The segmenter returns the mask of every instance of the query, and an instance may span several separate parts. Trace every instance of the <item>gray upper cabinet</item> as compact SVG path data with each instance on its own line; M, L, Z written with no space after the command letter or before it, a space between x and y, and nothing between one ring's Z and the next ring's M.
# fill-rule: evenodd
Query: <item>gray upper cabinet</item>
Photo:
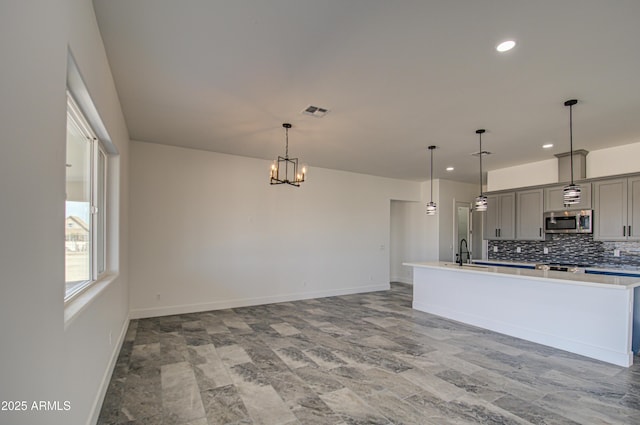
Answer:
M640 240L640 177L628 178L628 218L627 222L629 227L628 232L628 239L633 240Z
M640 173L622 177L593 179L588 182L577 182L581 189L581 203L565 207L563 200L563 189L565 185L557 185L504 192L487 193L488 207L483 219L484 223L483 238L489 240L545 240L543 213L553 211L594 209L593 217L594 239L608 241L640 241Z
M515 192L506 193L487 196L488 206L485 214L484 239L489 239L510 240L515 238Z
M544 211L580 210L587 209L592 209L592 183L579 183L581 190L581 202L577 204L566 207L564 206L563 197L563 189L565 185L559 186L548 187L544 189Z
M498 195L488 195L487 198L487 210L484 212L483 239L498 239L499 216L498 205Z
M543 223L543 189L534 189L530 190L516 192L516 240L544 240Z
M640 177L631 177L598 181L594 183L594 239L614 241L640 240Z

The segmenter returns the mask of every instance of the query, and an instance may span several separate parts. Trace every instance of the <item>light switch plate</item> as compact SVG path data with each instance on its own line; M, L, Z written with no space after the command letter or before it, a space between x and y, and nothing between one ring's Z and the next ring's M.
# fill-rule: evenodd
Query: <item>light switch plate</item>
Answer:
M620 257L620 249L614 249L613 254L614 257Z
M544 247L543 249L543 253L546 254L550 253L549 252L549 248L548 247Z
M493 252L496 253L498 252L498 247L496 246L493 247Z
M521 253L521 247L517 247L516 249L516 253Z

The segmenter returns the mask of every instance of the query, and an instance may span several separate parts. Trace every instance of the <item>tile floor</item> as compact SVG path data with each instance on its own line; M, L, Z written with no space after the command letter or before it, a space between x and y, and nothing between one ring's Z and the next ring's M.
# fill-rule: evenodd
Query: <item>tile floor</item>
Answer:
M626 369L411 310L411 286L394 283L390 291L335 297L131 321L97 424L181 425L260 424L640 424L640 364Z

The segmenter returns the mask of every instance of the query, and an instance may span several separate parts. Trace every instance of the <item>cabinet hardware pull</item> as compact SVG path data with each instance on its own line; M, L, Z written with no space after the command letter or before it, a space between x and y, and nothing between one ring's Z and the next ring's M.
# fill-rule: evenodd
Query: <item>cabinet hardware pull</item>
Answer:
M626 226L623 226L623 236L626 236Z
M542 234L542 228L539 228L539 235L541 238Z
M632 235L631 230L631 225L629 225L628 228L628 232L627 232L629 237L633 236Z

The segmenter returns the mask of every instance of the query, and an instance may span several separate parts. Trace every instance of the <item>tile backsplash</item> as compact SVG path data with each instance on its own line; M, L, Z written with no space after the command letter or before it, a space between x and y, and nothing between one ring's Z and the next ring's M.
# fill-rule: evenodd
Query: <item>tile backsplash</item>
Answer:
M609 268L619 268L640 269L640 242L614 242L593 240L593 234L547 234L545 241L519 241L515 240L503 241L488 240L488 259L495 260L540 263L564 263ZM614 250L619 250L619 256L614 256ZM548 253L544 254L544 248L548 248ZM497 252L494 252L494 247L497 247ZM521 252L517 252L519 247Z

